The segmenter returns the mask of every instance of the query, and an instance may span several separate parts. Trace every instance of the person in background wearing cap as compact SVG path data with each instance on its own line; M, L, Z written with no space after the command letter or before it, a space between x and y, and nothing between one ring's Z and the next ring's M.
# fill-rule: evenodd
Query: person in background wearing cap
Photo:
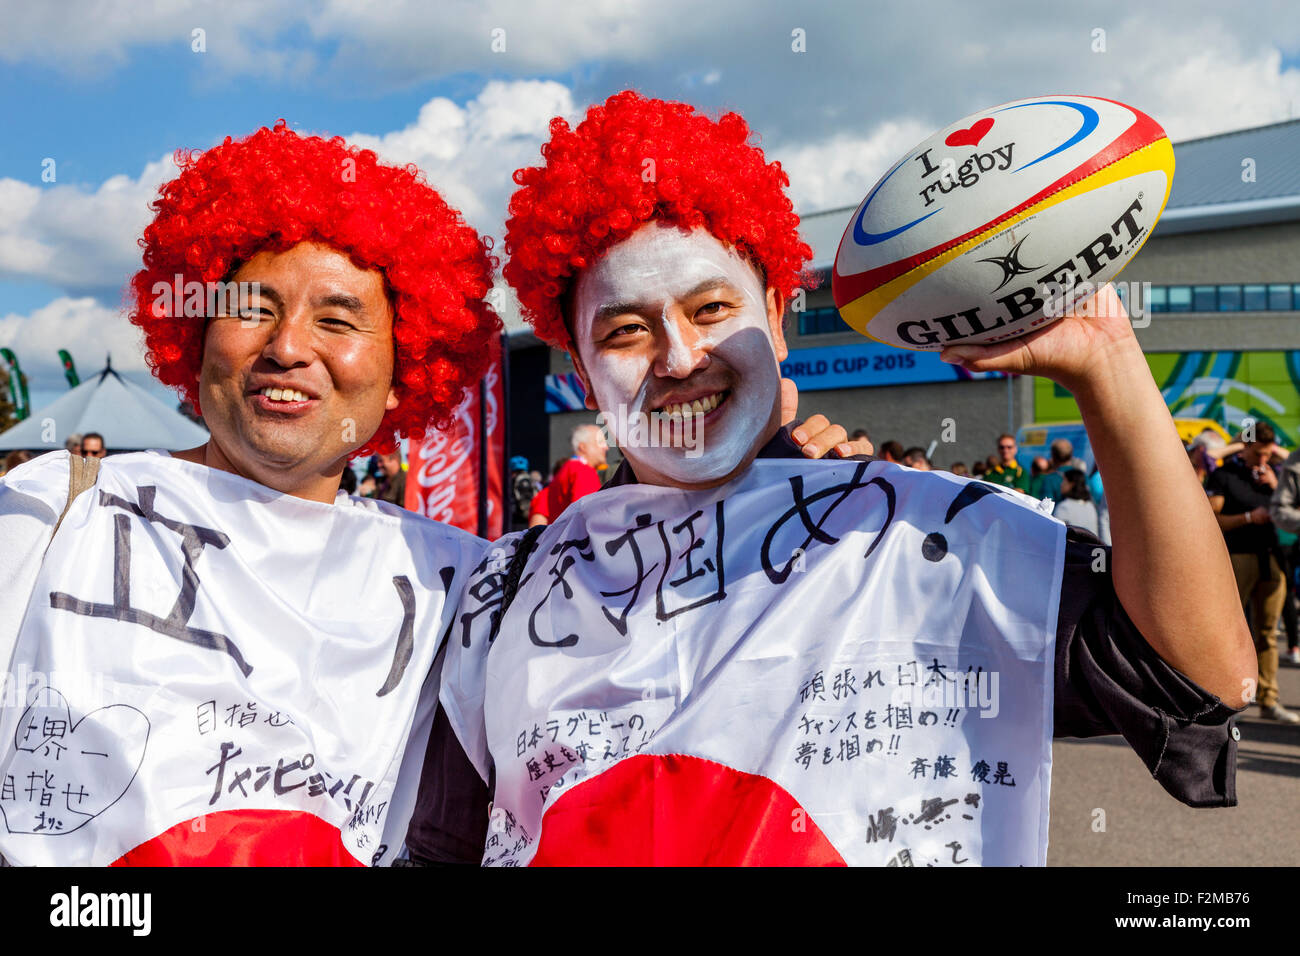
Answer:
M528 528L529 513L532 503L540 488L539 484L533 479L527 457L517 455L511 458L509 464L509 491L511 498L511 532Z

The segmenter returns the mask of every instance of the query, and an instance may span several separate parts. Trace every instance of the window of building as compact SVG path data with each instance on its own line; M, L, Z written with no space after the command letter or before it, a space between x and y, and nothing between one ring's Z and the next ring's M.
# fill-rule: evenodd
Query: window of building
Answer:
M1168 287L1152 285L1149 289L1147 296L1147 307L1149 312L1154 313L1163 313L1169 311L1168 300Z
M1238 285L1219 285L1218 290L1218 311L1242 311L1242 287Z
M1153 313L1182 312L1300 311L1300 284L1272 283L1253 283L1187 286L1174 285L1170 286L1152 285L1147 296L1148 311Z
M1261 284L1249 284L1242 286L1242 308L1246 311L1262 311L1268 308L1267 286Z
M799 334L803 336L835 333L848 331L849 327L844 323L835 307L824 307L799 313Z

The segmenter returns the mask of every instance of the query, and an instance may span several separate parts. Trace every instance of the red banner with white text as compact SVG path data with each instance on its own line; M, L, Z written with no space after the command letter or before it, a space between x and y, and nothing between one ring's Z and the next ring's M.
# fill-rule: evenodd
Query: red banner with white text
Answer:
M457 409L452 426L446 431L429 433L422 442L410 441L405 507L426 516L493 540L504 534L505 402L501 343L494 343L491 365L479 385Z

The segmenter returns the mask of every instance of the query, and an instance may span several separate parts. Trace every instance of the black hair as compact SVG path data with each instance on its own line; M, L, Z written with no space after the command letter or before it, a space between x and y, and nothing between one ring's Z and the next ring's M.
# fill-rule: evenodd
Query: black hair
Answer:
M1075 468L1064 470L1062 477L1069 480L1071 487L1069 491L1063 491L1063 497L1083 501L1092 501L1087 485L1086 476L1082 470Z

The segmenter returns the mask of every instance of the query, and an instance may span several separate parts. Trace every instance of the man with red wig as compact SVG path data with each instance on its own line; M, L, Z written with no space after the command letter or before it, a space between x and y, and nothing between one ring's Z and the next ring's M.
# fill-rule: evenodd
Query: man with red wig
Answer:
M609 420L626 460L616 476L541 532L514 539L505 573L471 578L449 649L439 698L464 756L448 741L431 748L408 845L418 860L481 858L488 863L857 863L897 865L1044 864L1052 737L1122 734L1158 781L1185 804L1235 804L1235 712L1249 700L1256 671L1225 553L1204 551L1215 524L1119 302L1108 288L1096 318L1067 317L1035 335L993 347L952 346L943 356L969 368L1045 375L1068 387L1079 401L1116 516L1114 551L987 484L877 461L804 461L779 420L777 372L786 350L781 319L811 252L798 236L784 172L751 143L748 125L733 112L714 122L691 107L623 92L592 108L577 128L554 119L542 167L518 170L507 231L507 275L539 337L569 352L593 407ZM464 813L467 777L492 809Z
M386 165L342 140L298 135L282 124L178 158L180 174L162 187L143 240L144 268L133 278L131 311L156 377L201 410L212 437L197 449L116 455L89 472L65 453L46 454L0 480L0 655L10 664L0 727L0 852L10 863L63 865L221 863L360 865L390 861L400 849L413 797L397 785L408 745L418 766L432 714L432 693L421 693L465 575L480 561L486 542L401 508L340 493L340 478L351 456L395 450L395 440L447 422L468 386L482 376L499 321L483 301L493 269L485 244L413 169Z

